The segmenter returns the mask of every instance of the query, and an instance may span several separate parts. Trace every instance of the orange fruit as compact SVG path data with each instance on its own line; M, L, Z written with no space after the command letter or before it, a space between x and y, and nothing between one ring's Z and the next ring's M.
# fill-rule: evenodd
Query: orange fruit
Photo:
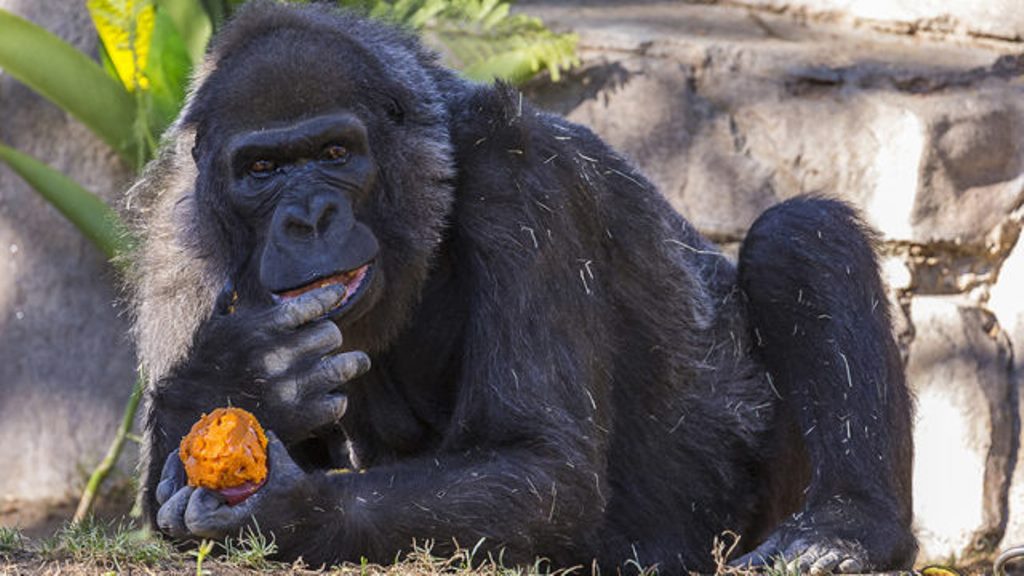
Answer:
M184 466L189 486L205 488L221 492L233 504L254 493L265 480L267 475L267 438L256 417L244 409L230 407L217 409L203 417L192 426L191 430L180 442L179 455Z

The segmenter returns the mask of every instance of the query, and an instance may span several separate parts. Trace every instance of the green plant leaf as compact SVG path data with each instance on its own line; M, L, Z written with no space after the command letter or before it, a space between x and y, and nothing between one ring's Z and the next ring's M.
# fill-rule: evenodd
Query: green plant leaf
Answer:
M43 163L25 154L6 146L0 145L0 159L6 163L43 197L53 205L67 218L110 259L129 247L128 237L116 213L100 198L83 188L73 180Z
M211 22L213 31L216 32L233 12L237 8L247 0L193 0L200 1Z
M192 63L197 63L201 61L212 33L213 27L210 16L198 0L155 0L158 12L166 12L183 41Z
M135 107L130 95L118 82L107 75L100 65L44 29L7 11L0 9L0 68L65 110L89 128L134 166L137 162L138 151L132 129L135 117Z
M400 23L405 25L415 30L419 30L425 26L434 18L445 10L447 3L445 0L425 0L410 8L407 13L402 13Z
M157 9L149 53L144 72L149 81L150 104L146 110L149 130L150 134L160 135L169 124L177 115L184 101L189 75L192 68L192 62L185 41L169 16L163 10Z
M524 82L542 69L546 69L554 82L559 80L561 70L570 68L577 63L575 55L576 36L562 37L552 35L528 42L507 44L501 48L464 67L463 72L469 78L481 81L491 81L496 78L504 79L514 83Z

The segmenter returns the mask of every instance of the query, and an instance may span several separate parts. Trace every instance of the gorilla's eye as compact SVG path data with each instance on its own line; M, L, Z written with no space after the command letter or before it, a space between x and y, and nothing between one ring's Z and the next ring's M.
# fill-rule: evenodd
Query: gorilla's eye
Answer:
M253 162L249 165L248 170L249 174L256 177L265 177L270 175L277 167L276 163L269 160L261 159Z
M345 146L338 144L329 144L323 148L321 155L321 159L334 162L342 162L346 161L349 155L349 151Z

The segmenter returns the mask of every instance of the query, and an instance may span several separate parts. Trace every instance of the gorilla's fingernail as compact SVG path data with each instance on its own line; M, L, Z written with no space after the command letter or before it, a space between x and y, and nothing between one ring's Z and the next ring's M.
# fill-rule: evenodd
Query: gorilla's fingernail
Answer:
M340 420L344 415L347 410L347 397L343 394L331 394L329 398L331 402L331 408L336 420Z
M329 312L339 308L344 305L347 301L348 292L347 288L342 287L344 288L340 295L334 302L331 306Z
M315 300L323 311L322 316L326 316L345 303L347 292L345 285L331 284L315 289Z

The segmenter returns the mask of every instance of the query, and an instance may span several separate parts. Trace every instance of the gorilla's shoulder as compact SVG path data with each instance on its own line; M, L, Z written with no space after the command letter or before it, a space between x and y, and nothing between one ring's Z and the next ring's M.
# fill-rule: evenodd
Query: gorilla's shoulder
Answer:
M525 162L535 153L544 150L547 154L540 160L549 159L551 154L566 149L605 147L589 129L534 107L516 88L502 81L491 84L464 83L461 89L449 91L447 101L449 111L451 139L457 155L456 162L464 162L487 156L488 151L513 159L518 158Z

